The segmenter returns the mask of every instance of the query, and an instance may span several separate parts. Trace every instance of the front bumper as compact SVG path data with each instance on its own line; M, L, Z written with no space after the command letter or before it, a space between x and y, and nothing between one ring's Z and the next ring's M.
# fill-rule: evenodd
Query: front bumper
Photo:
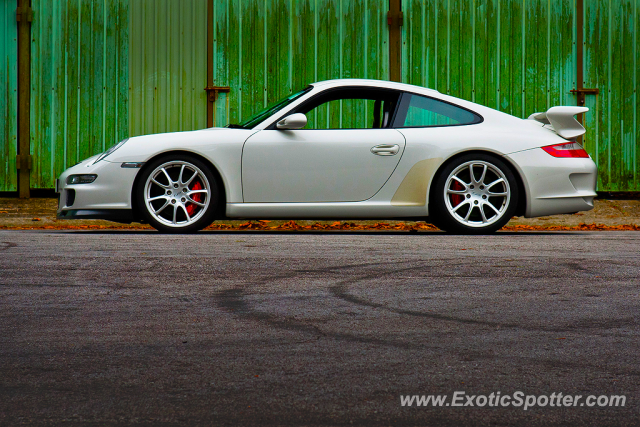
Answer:
M93 165L98 156L94 156L64 171L56 182L56 191L59 195L57 217L61 219L103 219L120 222L130 222L134 220L131 200L134 181L136 176L140 169L136 168L122 168L120 163L114 163L103 160ZM67 177L76 174L96 174L97 178L94 182L87 184L67 184Z
M593 200L596 195L597 167L591 158L554 158L541 149L537 148L510 154L506 156L519 169L525 185L527 202L525 217L536 217L549 215L574 213L593 209Z

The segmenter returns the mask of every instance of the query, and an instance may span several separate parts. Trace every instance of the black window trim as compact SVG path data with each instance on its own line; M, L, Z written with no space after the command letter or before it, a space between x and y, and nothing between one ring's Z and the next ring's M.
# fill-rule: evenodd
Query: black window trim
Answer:
M366 90L392 93L397 95L398 97L397 101L388 124L382 128L350 128L328 129L322 129L325 130L360 130L393 129L395 120L405 92L397 89L387 88L383 88L372 86L341 86L329 88L321 91L304 101L276 119L268 126L263 129L266 130L277 130L277 123L284 118L292 114L298 113L320 96L324 96L334 91L353 90ZM298 130L317 130L315 129L303 129Z
M478 113L467 108L454 103L420 93L407 91L403 91L397 105L395 114L394 114L391 122L394 129L430 128L464 126L476 125L484 122L484 117ZM406 120L406 112L408 112L408 103L410 99L410 95L420 96L448 104L466 111L474 115L478 119L470 123L439 125L417 126L398 126L397 122L399 118L400 109L406 106L404 117Z

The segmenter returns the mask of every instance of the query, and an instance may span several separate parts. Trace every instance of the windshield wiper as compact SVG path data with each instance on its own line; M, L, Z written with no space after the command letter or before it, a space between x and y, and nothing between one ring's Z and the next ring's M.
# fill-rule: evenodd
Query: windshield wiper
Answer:
M229 128L245 129L244 128L244 126L236 124L228 124L228 125L224 127Z

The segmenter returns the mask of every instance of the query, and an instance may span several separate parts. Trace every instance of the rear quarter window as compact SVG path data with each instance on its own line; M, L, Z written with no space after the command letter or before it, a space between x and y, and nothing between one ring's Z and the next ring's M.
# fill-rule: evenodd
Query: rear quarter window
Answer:
M401 103L394 125L394 127L400 128L415 127L428 127L445 126L468 125L482 122L482 118L478 115L470 111L446 102L424 96L412 94L404 94Z

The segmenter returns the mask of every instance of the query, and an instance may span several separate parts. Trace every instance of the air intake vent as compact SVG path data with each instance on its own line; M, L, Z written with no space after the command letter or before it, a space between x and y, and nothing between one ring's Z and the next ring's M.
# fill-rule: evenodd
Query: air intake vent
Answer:
M75 199L75 190L71 189L67 190L66 191L66 207L70 207L73 206Z

